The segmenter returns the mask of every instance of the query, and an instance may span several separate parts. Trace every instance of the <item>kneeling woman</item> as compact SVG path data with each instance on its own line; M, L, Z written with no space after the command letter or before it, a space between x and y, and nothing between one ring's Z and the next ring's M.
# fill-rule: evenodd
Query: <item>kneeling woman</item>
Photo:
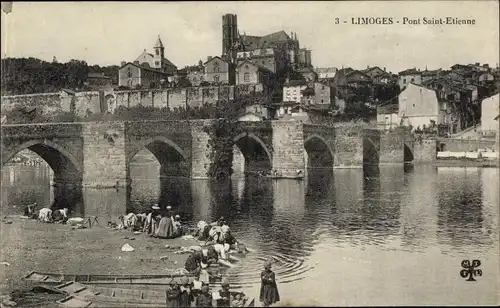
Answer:
M217 257L218 257L217 253L211 250L204 249L202 250L191 253L186 260L185 265L185 269L189 272L196 275L196 274L200 273L201 269L208 267L209 263L217 262Z

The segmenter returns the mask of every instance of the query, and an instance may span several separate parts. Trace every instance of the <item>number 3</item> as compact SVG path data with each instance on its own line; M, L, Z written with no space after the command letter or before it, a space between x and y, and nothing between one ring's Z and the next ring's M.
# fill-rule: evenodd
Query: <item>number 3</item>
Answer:
M335 24L339 24L339 18L335 18Z

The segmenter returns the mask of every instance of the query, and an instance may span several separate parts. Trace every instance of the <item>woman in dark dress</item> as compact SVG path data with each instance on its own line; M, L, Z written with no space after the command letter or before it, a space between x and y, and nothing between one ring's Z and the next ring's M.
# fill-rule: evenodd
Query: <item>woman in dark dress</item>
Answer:
M173 227L172 212L169 206L166 211L162 213L162 215L161 219L158 224L158 227L155 233L155 237L162 238L172 238L173 236Z
M176 282L174 281L169 287L166 292L167 303L167 307L184 307L179 305L180 289Z
M218 291L221 298L217 302L217 307L231 307L231 294L229 288L229 282L227 281L223 281L222 284L222 289Z
M181 280L182 285L181 285L180 289L179 302L179 307L191 307L191 304L194 298L193 295L193 291L192 293L190 282L188 277L184 276Z
M212 296L209 292L209 286L207 285L203 285L200 293L196 300L196 307L212 307Z
M198 251L191 253L188 257L185 262L185 268L188 272L196 274L197 272L198 274L201 269L201 263L208 264L207 255L207 251L205 250L201 250L203 251Z
M271 262L267 262L264 267L265 269L261 274L261 283L260 296L260 300L263 304L264 307L268 307L272 304L280 301L279 293L277 287L275 279L275 273L271 269Z

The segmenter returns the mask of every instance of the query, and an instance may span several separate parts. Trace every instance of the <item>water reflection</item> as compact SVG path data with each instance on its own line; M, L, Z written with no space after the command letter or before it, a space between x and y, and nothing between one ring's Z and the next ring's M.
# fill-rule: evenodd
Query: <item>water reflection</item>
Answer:
M133 179L131 189L83 190L80 195L50 186L50 173L36 167L6 167L2 169L2 212L21 213L22 209L12 206L34 202L45 204L75 204L75 213L88 216L99 216L101 221L111 220L127 211L138 211L155 203L162 206L171 205L180 212L187 223L194 224L199 220L210 221L220 216L228 217L233 234L254 250L238 266L229 270L230 283L235 287L258 288L262 262L270 258L275 261L274 268L285 297L292 299L302 297L303 284L294 284L298 280L313 287L317 277L348 277L346 284L332 296L329 291L321 291L322 285L312 288L311 296L324 299L320 304L367 304L356 300L360 289L364 289L362 298L377 297L381 291L389 297L396 288L402 294L396 304L415 304L410 293L417 289L414 285L415 281L422 281L417 288L419 296L429 295L434 302L454 304L439 287L455 268L450 263L469 255L480 255L488 267L488 275L494 275L499 262L494 257L498 250L499 182L499 169L414 167L384 167L361 170L309 171L304 181L282 180L242 177L224 183L176 178L159 178L158 167L138 165L131 172ZM446 279L446 287L462 289L463 282L458 279ZM491 298L490 288L482 286L481 295ZM381 272L389 266L396 268L389 274ZM338 267L332 266L332 257L337 261ZM428 263L439 264L427 270ZM373 283L367 277L378 277Z

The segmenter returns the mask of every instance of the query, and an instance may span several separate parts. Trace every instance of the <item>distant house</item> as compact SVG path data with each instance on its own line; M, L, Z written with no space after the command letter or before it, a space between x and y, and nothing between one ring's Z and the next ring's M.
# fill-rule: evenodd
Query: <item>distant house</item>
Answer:
M480 83L485 82L491 81L495 80L495 76L492 74L488 72L484 72L478 76L478 80Z
M204 64L204 81L214 84L235 84L235 70L233 64L217 56L215 57L208 57L207 61Z
M327 84L320 82L310 82L306 88L302 92L301 102L306 105L329 105L335 103L335 92L333 88Z
M439 101L435 91L416 84L411 83L398 95L398 118L403 121L402 125L407 126L411 125L414 129L419 128L423 129L424 124L427 128L433 122L437 125L451 125L454 120L456 120L450 112L449 105L445 102L441 102Z
M87 77L87 81L86 85L91 88L110 87L111 87L112 83L112 79L104 74L105 73L88 73Z
M371 84L373 80L372 79L371 77L363 72L355 70L346 75L347 83L350 86L357 88Z
M258 121L269 120L274 118L276 111L277 110L273 107L268 106L261 104L253 104L255 105L248 106L245 108L245 112L238 118L238 121L249 121L253 122Z
M244 61L240 62L236 69L236 85L245 84L261 84L267 86L265 87L269 87L272 85L273 77L274 73L265 67L258 65L249 60Z
M318 76L318 79L327 79L334 78L338 70L337 68L333 67L330 67L326 68L315 68L314 70Z
M301 103L303 95L303 91L307 88L307 82L303 80L293 80L291 81L287 81L283 86L283 102L290 102Z
M393 104L389 105L381 106L377 107L377 128L380 130L387 130L392 129L400 125L400 119L398 114L399 108L399 104Z
M500 109L500 92L490 97L484 99L481 104L481 130L483 135L488 135L492 133L498 133L498 124L497 120Z
M400 89L403 89L411 83L418 85L422 84L422 73L418 70L414 68L410 69L408 69L403 71L398 74L398 82Z
M312 69L308 67L307 67L297 70L297 72L303 76L306 81L316 81L318 78L318 76L316 72Z
M119 72L119 86L125 86L123 87L133 88L138 86L151 87L155 87L166 81L171 75L161 71L154 69L150 68L148 64L144 63L140 66L138 62L133 63L129 62L120 67Z
M442 70L441 69L435 70L429 70L425 69L427 70L422 71L422 83L424 83L430 80L439 76L442 72Z
M369 67L361 72L365 74L370 77L373 81L378 83L387 84L391 82L392 80L392 74L391 74L387 72L385 66L383 70L379 67L377 66L373 67Z
M319 124L324 123L325 119L329 117L329 106L321 105L317 105L305 106L292 102L288 103L284 102L278 106L275 118L280 120L301 121L307 123L315 124Z
M198 65L188 66L185 67L179 70L178 70L176 74L178 78L186 78L190 82L192 86L199 86L204 80L204 69L203 64L200 59L200 63Z

